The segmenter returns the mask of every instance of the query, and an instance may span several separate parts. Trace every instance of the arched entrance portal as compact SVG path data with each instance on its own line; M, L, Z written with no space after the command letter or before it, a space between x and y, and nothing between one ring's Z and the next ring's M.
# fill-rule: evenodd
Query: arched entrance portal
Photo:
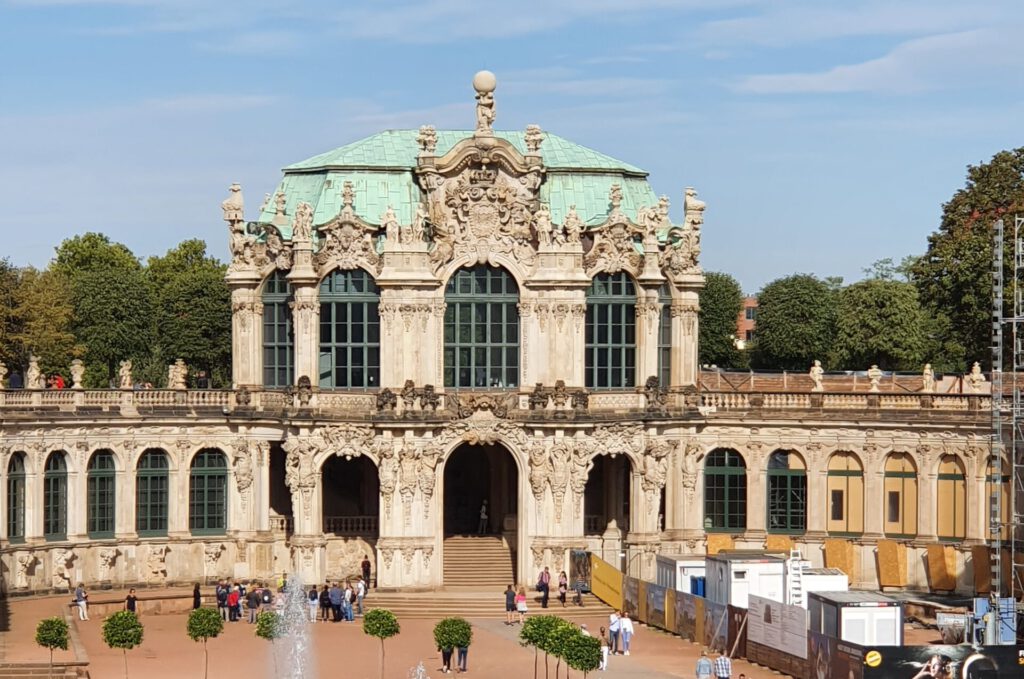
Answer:
M444 465L443 526L444 530L444 585L449 586L466 586L483 588L502 587L515 582L515 563L518 532L519 476L516 461L508 450L499 445L474 445L464 444L451 453Z

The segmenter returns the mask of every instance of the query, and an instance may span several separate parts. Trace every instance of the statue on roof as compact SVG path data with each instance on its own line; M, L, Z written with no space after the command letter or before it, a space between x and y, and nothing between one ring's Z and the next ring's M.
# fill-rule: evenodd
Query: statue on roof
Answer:
M697 191L692 187L687 187L685 191L684 203L685 217L684 225L699 229L703 223L703 213L707 204L697 198Z
M380 227L384 230L386 238L390 243L394 244L402 242L400 231L400 225L395 212L390 204L380 218Z
M533 154L539 154L540 148L543 141L543 134L539 125L532 124L527 126L525 131L524 140L528 153Z
M244 220L244 201L240 184L236 182L229 187L230 194L228 198L222 202L223 219L228 222L239 222Z
M547 204L541 203L534 214L534 226L540 243L544 245L552 245L552 234L553 228L550 213Z
M496 87L496 77L490 71L480 71L473 77L473 85L476 92L476 130L477 134L486 135L492 135L492 127L496 114L494 91Z
M570 207L563 220L562 227L565 233L565 243L576 244L581 243L581 236L584 229L584 225L577 212L575 204Z
M421 150L421 155L434 155L437 143L437 136L436 129L431 125L424 125L419 128L419 133L417 137L417 141Z
M312 206L308 203L303 201L298 204L293 222L292 237L292 242L301 241L307 241L311 240L312 234L313 210Z

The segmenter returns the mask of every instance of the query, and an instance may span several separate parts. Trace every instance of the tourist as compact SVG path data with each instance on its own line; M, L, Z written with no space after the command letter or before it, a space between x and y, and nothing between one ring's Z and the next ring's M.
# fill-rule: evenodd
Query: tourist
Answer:
M559 577L558 587L559 597L559 601L564 609L566 606L566 599L568 588L568 580L565 571L561 571Z
M713 669L711 660L708 657L707 650L702 650L701 655L696 664L695 673L697 679L710 679Z
M524 623L526 614L528 610L526 599L525 587L520 587L515 599L516 610L518 614L518 621L521 625Z
M625 613L620 622L620 632L622 643L623 654L626 656L630 656L630 642L634 632L633 622L628 613Z
M364 613L363 606L363 601L366 594L366 584L364 578L360 577L356 583L356 588L355 592L358 611L358 615L362 617Z
M124 610L137 614L137 599L136 592L135 588L131 588L125 600L125 606Z
M196 379L196 389L210 389L210 381L205 370L200 370L198 375Z
M362 577L366 584L367 591L371 585L370 575L371 577L371 563L368 555L364 555L364 558L361 563L361 567Z
M504 593L505 595L506 625L511 626L514 622L514 614L516 611L516 593L513 586L510 583Z
M609 646L608 634L605 627L600 627L601 649L601 659L599 667L599 670L606 671L608 666Z
M74 598L75 602L78 607L80 620L85 621L89 620L87 609L88 603L88 595L83 583L79 583L79 584L75 591Z
M720 653L714 662L714 671L717 679L731 679L732 673L731 661L729 657L723 653Z
M201 607L201 592L199 583L194 583L193 598L193 604L192 606L193 610L197 609Z
M228 603L228 586L224 580L220 580L215 589L215 594L218 612L220 613L222 620L227 621L228 619L228 611L227 607Z
M438 648L442 656L442 667L441 669L442 673L451 673L451 661L453 649L451 648Z
M247 595L246 601L248 612L248 623L253 624L255 623L262 604L262 593L258 584L254 583L254 585Z
M319 593L314 585L310 590L308 596L308 601L310 620L311 623L317 623L317 615L320 603Z
M228 620L235 623L238 619L238 610L240 595L238 585L228 587L228 592L226 601L228 610Z
M457 648L457 668L459 672L463 673L467 672L468 656L468 646L464 645Z
M580 631L582 635L587 636L592 636L588 629L588 625L584 623L580 625Z
M320 609L320 616L321 622L326 622L330 619L331 604L328 584L326 582L322 587L319 597Z
M618 611L613 611L609 617L609 621L610 653L613 655L617 654L619 645L619 635L621 627L621 621Z
M479 513L479 517L478 534L484 535L487 531L488 523L487 500L484 498Z
M53 389L57 390L61 390L65 388L66 384L63 378L60 374L56 374L52 377L53 383Z
M343 596L343 603L344 617L346 621L350 622L354 621L353 605L354 593L351 581L346 581Z
M538 579L538 589L541 593L541 607L546 609L548 605L551 575L548 567L545 566Z
M343 594L337 582L334 582L329 592L329 598L332 609L332 622L339 622L341 619Z

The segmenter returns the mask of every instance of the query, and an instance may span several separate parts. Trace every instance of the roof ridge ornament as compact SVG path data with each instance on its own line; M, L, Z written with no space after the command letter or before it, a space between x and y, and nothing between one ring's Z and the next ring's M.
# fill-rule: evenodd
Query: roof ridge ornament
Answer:
M493 136L492 126L496 115L494 92L496 85L496 77L491 71L481 70L473 76L473 86L476 91L476 130L474 136Z

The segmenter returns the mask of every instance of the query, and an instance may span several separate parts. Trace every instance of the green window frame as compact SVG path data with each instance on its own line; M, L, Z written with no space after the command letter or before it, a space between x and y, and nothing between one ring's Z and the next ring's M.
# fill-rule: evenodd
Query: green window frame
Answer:
M294 337L291 306L293 299L293 289L284 272L276 271L265 282L262 295L263 315L263 383L265 387L280 388L291 386L294 382Z
M17 452L10 459L7 472L7 538L10 543L19 544L25 541L26 474L25 465L25 453Z
M149 450L142 455L136 468L136 532L141 537L166 536L168 528L169 474L169 463L166 453L161 450Z
M227 468L225 455L218 449L205 449L198 452L192 460L190 472L189 505L189 526L192 535L222 535L226 532L227 518Z
M789 457L793 454L786 451L776 451L769 456L767 478L767 532L775 534L802 534L806 532L807 507L807 478L805 469L790 469Z
M587 389L602 389L633 388L636 383L636 287L627 273L622 272L615 274L600 273L594 277L586 294L585 357L585 374Z
M519 289L513 277L504 269L482 265L458 270L447 283L445 294L444 351L444 383L446 387L480 389L517 387L519 383L520 330L518 309Z
M67 481L68 477L65 453L61 451L55 451L48 456L44 470L43 497L43 527L44 539L48 541L62 541L67 539Z
M672 318L671 313L672 295L667 283L659 287L659 296L658 301L661 306L658 334L658 372L659 384L663 387L668 387L672 384L671 379L672 333Z
M116 466L113 454L110 450L100 450L93 454L87 467L87 534L89 538L112 538L115 532L115 504L116 500L115 485Z
M706 459L704 473L704 527L706 532L742 532L746 530L747 483L745 462L738 452L727 449L718 449L710 453Z
M380 383L380 345L379 290L372 276L362 269L336 270L327 275L320 284L319 295L320 306L319 387L324 388L361 389L377 389Z

